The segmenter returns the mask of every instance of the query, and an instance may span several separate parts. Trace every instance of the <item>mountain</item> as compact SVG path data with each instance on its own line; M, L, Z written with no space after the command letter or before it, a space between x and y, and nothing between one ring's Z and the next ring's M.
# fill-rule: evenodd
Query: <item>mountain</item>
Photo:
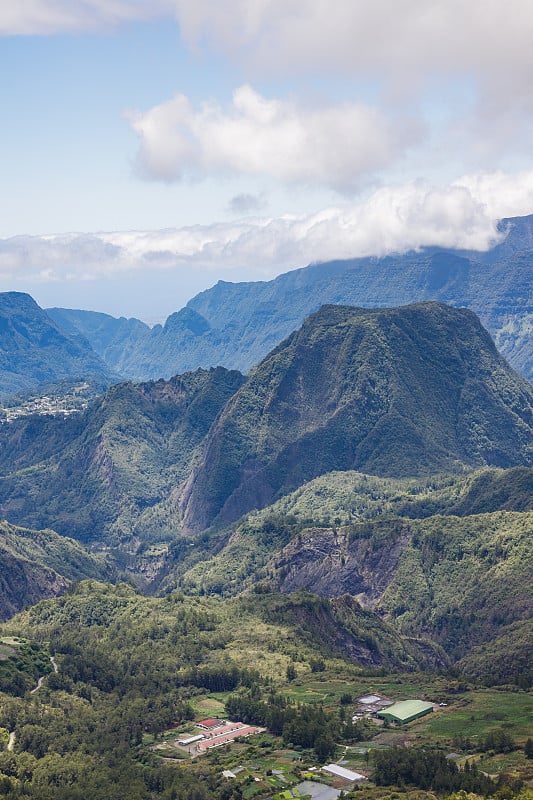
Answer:
M302 582L300 586L331 596L351 591L364 592L367 605L377 597L368 590L348 585L354 564L345 571L339 565L343 555L341 550L333 551L337 544L335 531L364 523L376 524L376 533L392 520L391 529L409 529L412 521L444 516L463 517L500 512L533 512L533 468L516 467L505 470L488 467L461 475L436 475L420 478L384 478L351 471L328 473L312 480L260 511L253 511L221 533L211 548L190 552L186 558L181 557L165 577L163 589L180 587L186 591L227 596L249 590L265 579L274 581L276 589L289 590L291 581L284 582L287 572L292 570L292 562L281 553L288 545L296 552L308 532L323 529L331 544L321 552L323 574L320 584ZM367 570L372 581L389 581L393 571L388 568L386 576L375 577ZM295 558L293 576L298 574L299 555Z
M108 385L116 375L93 350L89 343L78 334L72 335L65 333L37 304L29 295L16 292L0 293L0 397L8 397L18 392L33 389L38 386L57 382L67 379L71 381L92 378Z
M336 470L357 470L382 476L423 476L439 472L456 472L490 463L503 467L532 463L532 388L508 367L473 313L428 302L398 309L370 310L328 305L313 315L245 378L241 373L220 368L186 373L166 381L116 384L84 411L64 419L47 416L26 417L0 427L0 513L15 524L37 529L49 528L83 542L115 548L116 565L150 584L165 566L169 549L171 558L180 550L181 533L232 522L250 509L263 507L314 477ZM488 485L480 496L492 494Z
M7 619L17 612L44 599L62 594L71 582L89 578L101 580L112 576L112 570L77 542L50 530L38 531L20 528L3 521L0 525L0 560L2 564L2 571L0 575L0 620Z
M167 575L162 588L227 597L237 594L311 591L325 598L354 597L366 610L372 610L405 635L433 639L458 666L462 674L482 679L485 683L516 683L526 688L531 682L533 595L529 575L533 569L530 541L533 518L533 469L520 467L506 470L487 468L465 475L401 479L380 478L353 472L331 473L317 478L263 510L249 514L224 534L210 550L183 557Z
M191 460L221 409L245 379L239 372L218 368L187 373L169 380L141 384L123 383L113 386L84 412L64 418L45 416L27 417L0 427L0 512L12 522L34 528L52 527L60 533L85 542L92 541L119 544L125 540L134 551L139 542L160 541L173 538L179 525L171 490L189 475Z
M113 368L118 374L126 376L128 364L144 341L150 334L150 327L136 318L127 319L123 317L117 319L110 315L99 312L53 308L48 308L45 313L64 331L71 336L81 335L90 342L92 347L108 365L114 364ZM145 378L154 376L145 374Z
M106 315L52 308L49 313L61 326L67 322L85 337L112 368L133 379L165 377L201 366L221 365L247 371L303 322L306 317L324 304L345 304L366 307L393 306L431 299L456 306L465 306L477 313L501 351L518 371L533 381L533 309L532 286L533 264L533 216L503 220L500 225L502 241L487 252L463 251L429 248L403 254L320 263L286 273L268 282L231 283L222 281L193 298L184 309L170 316L164 326L156 326L150 331L136 320L101 320Z
M335 470L352 470L390 477L413 476L490 465L505 467L533 464L533 388L515 373L498 353L489 336L473 312L428 302L399 308L374 310L337 306L323 306L251 371L247 382L233 396L209 432L202 458L183 487L181 499L185 529L197 531L234 520L253 508L261 508L318 475Z

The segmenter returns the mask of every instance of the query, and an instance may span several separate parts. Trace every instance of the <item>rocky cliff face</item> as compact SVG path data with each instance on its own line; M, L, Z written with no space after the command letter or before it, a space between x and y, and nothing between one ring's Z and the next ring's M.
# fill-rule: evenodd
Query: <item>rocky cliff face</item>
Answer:
M6 620L18 612L37 603L41 600L58 596L64 593L68 585L68 581L52 569L29 562L18 560L13 555L0 550L0 555L2 562L2 573L0 577L0 620Z
M533 599L528 576L533 568L533 555L530 547L532 512L499 512L462 517L436 516L423 520L387 519L364 522L337 529L311 528L303 531L272 557L263 570L274 589L285 592L307 589L329 598L353 594L363 607L374 609L395 622L403 633L418 636L428 636L445 647L447 652L459 658L469 651L497 638L512 640L512 631L532 619ZM530 641L518 635L513 645L524 654L530 649Z
M355 596L363 606L374 607L394 578L400 559L410 539L410 528L408 522L398 522L393 527L394 535L389 538L386 547L376 547L375 541L363 538L354 538L348 529L337 530L320 528L306 530L305 535L291 541L272 562L276 573L275 587L283 592L290 592L302 589L312 590L321 596L330 597L339 597L347 594ZM387 534L391 528L387 524Z
M6 522L0 522L0 562L2 567L0 574L0 619L5 619L43 599L57 596L63 593L71 581L81 580L85 578L105 579L113 577L113 570L87 551L78 543L49 530L39 531L16 527Z

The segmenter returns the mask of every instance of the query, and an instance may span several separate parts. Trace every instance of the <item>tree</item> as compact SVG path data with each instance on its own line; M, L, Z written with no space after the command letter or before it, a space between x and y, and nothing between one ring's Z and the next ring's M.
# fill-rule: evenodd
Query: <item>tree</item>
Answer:
M286 676L288 681L292 681L296 678L297 674L295 666L292 664L288 664L286 672Z
M325 761L334 755L336 746L332 735L326 732L318 737L315 741L314 748L317 758L321 761Z
M533 759L533 739L529 738L528 738L525 743L524 748L524 752L527 759Z

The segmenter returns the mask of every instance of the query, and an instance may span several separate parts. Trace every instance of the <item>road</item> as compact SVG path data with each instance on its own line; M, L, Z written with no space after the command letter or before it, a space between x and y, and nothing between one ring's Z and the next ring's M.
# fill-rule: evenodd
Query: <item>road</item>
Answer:
M45 676L41 676L38 680L37 685L32 689L30 693L33 694L35 693L42 687ZM59 672L58 671L58 666L53 656L51 656L50 661L53 667L55 673Z
M7 745L7 751L11 751L14 749L15 737L15 731L11 731L9 735L9 739ZM31 690L31 694L36 693L42 686L45 676L41 676L38 680L37 685ZM54 672L54 673L58 673L58 666L53 656L51 656L50 659Z

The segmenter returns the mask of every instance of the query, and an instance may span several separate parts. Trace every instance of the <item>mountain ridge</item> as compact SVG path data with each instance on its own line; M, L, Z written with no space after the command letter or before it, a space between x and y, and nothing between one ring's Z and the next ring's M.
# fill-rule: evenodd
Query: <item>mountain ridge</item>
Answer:
M113 369L104 363L86 339L77 331L72 335L64 332L28 294L17 292L0 293L0 396L5 398L22 391L64 380L74 380L93 378L108 386L117 376Z
M183 309L170 316L165 325L139 329L128 352L113 355L112 350L123 341L131 321L120 320L120 327L105 345L96 339L86 321L88 312L52 308L49 313L60 324L67 321L89 339L100 355L110 357L110 365L132 379L167 377L174 373L201 367L220 365L246 372L320 306L328 303L369 307L395 306L431 299L453 305L467 306L478 314L501 350L519 372L533 381L533 301L531 279L533 271L533 216L501 220L499 227L504 239L485 252L459 250L431 247L400 254L325 262L286 272L270 281L234 283L222 281L192 298ZM189 316L194 311L194 325Z

